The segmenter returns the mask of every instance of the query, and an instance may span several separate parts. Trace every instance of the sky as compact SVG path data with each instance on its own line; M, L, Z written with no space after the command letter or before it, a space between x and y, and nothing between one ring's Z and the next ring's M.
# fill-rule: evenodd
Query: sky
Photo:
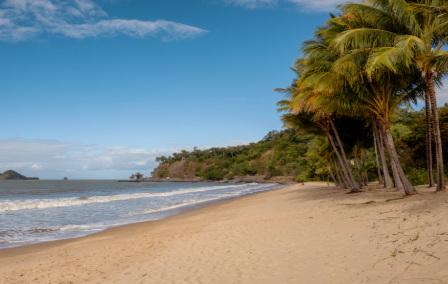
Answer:
M45 179L127 179L132 173L141 172L148 177L157 165L155 158L185 149L235 146L260 141L270 130L282 130L282 125L275 103L283 98L272 89L289 86L295 75L289 68L300 54L301 42L311 38L315 28L322 25L343 1L335 0L46 0L0 0L0 92L1 96L0 113L2 124L0 135L0 172L12 169L25 175ZM448 96L441 96L438 103L448 102Z

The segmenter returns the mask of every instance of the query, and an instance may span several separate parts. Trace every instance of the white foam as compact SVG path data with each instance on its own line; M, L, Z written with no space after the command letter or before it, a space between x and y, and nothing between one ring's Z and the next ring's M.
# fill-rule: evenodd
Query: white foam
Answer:
M247 185L244 184L240 185L233 185L217 186L193 188L182 188L174 191L155 193L143 193L125 194L106 196L79 197L52 199L38 199L16 200L7 200L0 202L0 212L24 210L37 209L43 209L59 207L64 207L77 206L95 203L105 203L109 202L143 198L158 197L164 197L192 193L211 191L220 189L223 190L233 188L243 187Z
M274 184L264 184L257 187L245 189L225 195L221 195L209 198L193 200L189 200L174 204L174 205L161 206L154 208L143 210L132 212L122 215L123 216L131 216L138 215L147 214L175 209L187 206L192 205L213 201L221 199L235 197L239 196L243 193L250 191L255 191L253 190L270 187ZM254 183L249 184L252 185L258 185L260 184Z

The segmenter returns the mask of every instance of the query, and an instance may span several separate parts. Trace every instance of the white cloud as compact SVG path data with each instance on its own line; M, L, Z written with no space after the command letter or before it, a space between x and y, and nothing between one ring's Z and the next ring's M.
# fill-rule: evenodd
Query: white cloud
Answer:
M133 173L140 171L146 176L150 176L151 171L157 166L155 158L163 155L168 156L175 152L182 151L178 148L168 149L147 149L136 147L105 147L103 148L92 145L86 145L71 143L65 143L54 140L37 140L16 139L12 140L0 140L0 155L2 158L0 162L0 173L11 169L27 176L36 176L45 179L61 179L66 176L70 178L107 179L125 179Z
M41 169L42 167L42 166L38 164L34 164L30 167L33 169Z
M92 24L66 25L62 25L53 29L53 33L59 33L67 36L76 38L95 37L103 35L106 36L112 36L118 34L124 34L136 37L155 36L160 34L164 40L169 40L181 38L189 38L204 32L203 30L186 25L160 20L153 22L146 22L135 20L124 20L116 19L114 20L103 20Z
M273 6L277 5L278 0L223 0L228 4L232 4L238 6L240 6L252 9L255 8L257 8L269 6Z
M311 0L313 1L305 0L285 0L286 2L290 2L295 4L297 5L299 9L307 11L322 12L328 12L335 11L337 6L348 2L358 2L360 1L355 1L333 0Z
M0 7L0 40L7 41L25 41L42 34L59 34L64 36L82 39L87 37L112 36L119 34L123 34L136 37L155 36L159 36L166 40L190 38L200 35L206 32L205 30L195 27L179 23L161 20L155 21L147 21L120 19L108 19L108 14L91 0L70 0L66 1L50 0L5 0Z

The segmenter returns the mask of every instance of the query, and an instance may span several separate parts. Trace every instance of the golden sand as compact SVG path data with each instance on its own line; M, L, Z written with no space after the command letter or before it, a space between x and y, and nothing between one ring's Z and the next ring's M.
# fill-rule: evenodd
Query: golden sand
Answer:
M83 238L45 243L31 246L0 250L0 283L221 283L422 283L448 283L448 193L434 193L433 189L418 187L419 195L403 198L403 193L388 189L373 189L357 194L350 194L321 183L308 183L304 186L299 184L206 206L200 209L161 220L130 225L112 229Z

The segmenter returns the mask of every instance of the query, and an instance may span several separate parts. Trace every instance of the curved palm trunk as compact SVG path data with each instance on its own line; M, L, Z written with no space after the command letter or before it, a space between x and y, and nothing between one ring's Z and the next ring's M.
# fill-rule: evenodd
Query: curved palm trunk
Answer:
M365 186L367 186L369 183L368 174L367 169L363 168L365 169L363 173L363 181ZM362 166L364 167L366 165L367 155L367 149L365 148L363 148Z
M433 173L432 168L432 147L431 122L432 124L430 109L430 100L429 95L427 92L425 95L425 103L426 125L426 149L427 163L428 183L428 187L434 187Z
M384 187L389 188L393 187L393 183L390 175L384 151L384 141L385 141L383 133L384 128L377 118L374 117L375 126L377 127L378 133L377 131L378 137L378 143L380 155L384 177Z
M386 129L385 128L385 124L383 120L379 120L380 123L379 128L387 150L389 157L389 161L391 166L394 182L394 184L398 191L403 189L403 184L400 178L400 177L396 163L396 159L393 159L392 149L387 137ZM393 139L392 142L393 144Z
M412 195L417 193L415 189L405 174L399 160L398 154L396 150L392 135L390 129L390 125L381 120L380 121L381 125L380 126L381 131L384 135L387 150L389 154L390 160L391 165L394 173L394 179L398 190L400 185L404 190L406 195Z
M374 123L372 126L374 142L375 157L376 161L377 171L379 184L383 184L384 182L383 175L382 177L379 161L379 155L377 139L377 131L376 126Z
M396 163L396 162L392 157L390 153L391 153L392 149L389 147L388 149L390 161L391 166L394 178L395 188L396 186L397 191L403 190L403 184L400 178L400 177ZM386 141L386 144L388 144L388 141Z
M346 168L346 163L344 163L343 159L336 146L334 140L332 136L329 132L326 132L329 143L332 147L341 166L342 170L342 177L344 181L344 183L353 189L354 189L354 184L350 178L348 174L348 170Z
M403 169L399 161L398 154L395 147L390 128L387 124L385 130L388 143L391 150L391 154L392 158L394 161L397 168L397 170L399 174L399 178L401 179L403 186L406 195L412 195L417 193L415 189L405 174Z
M341 176L339 167L338 167L336 162L333 159L332 161L334 165L337 178L339 182L339 184L342 189L346 189L347 187L347 186L344 182Z
M445 184L443 164L443 158L441 136L440 131L439 122L435 92L433 77L432 73L425 75L425 80L427 84L428 88L428 93L430 98L433 124L435 144L436 144L436 152L437 174L437 184L436 191L440 191L445 189Z
M332 119L329 119L330 124L332 129L335 134L335 136L341 150L341 154L344 162L346 166L347 172L348 170L348 175L350 179L351 184L353 185L352 189L354 190L358 190L360 189L360 185L356 183L352 172L351 167L348 162L348 160L337 130Z
M355 149L354 154L354 158L357 169L358 177L358 182L360 185L363 184L363 176L361 170L361 160L360 155L361 157L360 151L359 149ZM357 148L356 146L355 148Z

